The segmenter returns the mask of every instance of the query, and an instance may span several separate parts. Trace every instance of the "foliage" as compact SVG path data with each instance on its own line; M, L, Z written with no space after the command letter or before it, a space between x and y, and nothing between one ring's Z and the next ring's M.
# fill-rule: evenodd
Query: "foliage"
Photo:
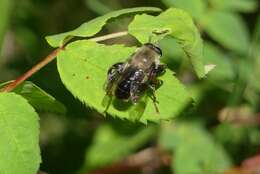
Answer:
M136 16L134 20L129 27L129 32L134 36L142 43L148 42L149 35L155 31L160 33L161 32L169 30L167 34L169 34L173 37L180 43L182 48L189 58L199 78L204 77L205 74L202 59L202 54L203 46L201 38L199 33L190 16L185 12L183 10L171 8L156 17L150 16L145 14L140 16Z
M218 173L223 173L229 168L231 163L225 151L217 144L213 141L211 136L206 132L203 127L195 123L191 123L177 122L176 125L165 124L162 129L160 139L159 141L162 146L169 150L174 151L174 158L175 160L172 164L172 168L176 174L197 173L205 173L209 174Z
M85 165L82 171L89 170L93 169L107 165L124 158L132 152L146 143L150 139L154 136L157 130L155 126L151 126L144 128L137 126L131 126L124 124L123 125L129 128L124 130L123 131L110 125L105 124L98 128L97 132L95 133L95 137L91 146L86 153L85 160Z
M38 111L47 112L53 112L61 114L65 114L66 113L66 109L64 105L58 101L53 97L37 86L31 82L27 81L20 85L15 89L12 91L24 97L29 103L31 105ZM10 83L11 82L6 82L8 83L0 84L0 88Z
M99 32L109 19L118 17L125 14L128 14L140 12L150 12L148 11L155 12L159 12L160 10L159 8L155 8L151 7L152 8L146 7L142 8L133 8L116 11L109 13L83 24L74 30L64 33L59 34L57 35L46 37L47 42L53 47L58 47L64 45L69 40L73 37L89 37L94 35Z

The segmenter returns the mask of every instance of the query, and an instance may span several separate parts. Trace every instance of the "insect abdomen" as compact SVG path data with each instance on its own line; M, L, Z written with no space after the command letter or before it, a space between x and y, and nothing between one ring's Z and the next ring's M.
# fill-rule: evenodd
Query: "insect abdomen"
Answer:
M133 83L137 84L142 82L141 81L143 80L144 76L144 74L142 70L136 68L132 68L127 72L120 82L119 82L115 91L115 95L118 99L122 99L125 100L129 99L130 95L131 88L133 88Z
M130 93L131 81L127 80L123 80L125 81L121 81L118 85L115 91L115 96L119 99L125 100L129 99L130 95Z

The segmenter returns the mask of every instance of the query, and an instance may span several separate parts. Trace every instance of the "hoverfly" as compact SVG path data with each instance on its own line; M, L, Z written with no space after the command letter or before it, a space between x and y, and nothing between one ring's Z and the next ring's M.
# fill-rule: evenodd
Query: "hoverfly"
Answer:
M150 43L146 43L136 50L136 52L131 55L125 62L119 62L115 64L110 67L107 73L107 80L105 88L107 97L108 95L111 99L114 95L118 99L124 101L130 101L134 104L137 104L142 96L144 95L146 91L150 89L152 93L151 97L155 108L156 112L159 113L155 92L158 87L162 84L162 80L156 78L165 71L166 65L160 63L160 59L162 55L162 52L160 48L154 44ZM105 111L107 110L111 102L107 106Z

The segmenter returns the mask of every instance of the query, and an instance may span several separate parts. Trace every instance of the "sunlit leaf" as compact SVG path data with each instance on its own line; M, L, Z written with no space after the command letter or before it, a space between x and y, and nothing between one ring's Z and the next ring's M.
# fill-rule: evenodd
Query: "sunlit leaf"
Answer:
M39 146L39 130L38 117L34 110L27 102L24 98L20 96L13 93L0 93L0 151L0 174L13 174L17 173L22 174L36 174L39 167L40 162L41 162Z
M193 22L191 17L187 13L179 9L171 8L163 12L158 16L151 16L146 14L138 15L134 18L134 21L130 24L128 29L130 34L134 36L142 43L148 42L149 38L153 35L154 32L161 33L159 32L170 31L166 33L173 37L179 42L187 56L189 58L198 77L204 77L205 75L203 61L202 59L203 55L203 45L201 37L199 32Z
M90 107L102 113L106 110L102 105L102 102L105 95L104 84L106 81L107 71L109 67L118 62L126 60L136 49L132 47L125 47L121 45L116 45L108 46L85 40L77 41L69 44L64 51L60 52L58 56L58 69L62 80L66 87L72 94ZM160 78L164 83L156 92L160 114L157 113L155 109L152 101L149 96L143 115L139 118L130 114L131 108L134 106L130 103L125 103L121 101L113 101L107 112L112 116L116 116L122 119L132 120L144 122L151 121L157 122L161 120L169 120L177 116L191 101L191 100L183 85L179 82L170 70L167 70L165 74ZM169 107L170 105L174 107Z
M104 15L96 18L83 24L77 28L71 31L66 32L51 36L47 36L46 39L49 44L53 47L58 47L62 46L62 45L73 37L77 36L78 37L89 37L94 35L99 32L106 23L110 19L118 17L122 15L145 12L158 12L162 11L158 8L152 7L138 7L134 8L129 8L111 12Z

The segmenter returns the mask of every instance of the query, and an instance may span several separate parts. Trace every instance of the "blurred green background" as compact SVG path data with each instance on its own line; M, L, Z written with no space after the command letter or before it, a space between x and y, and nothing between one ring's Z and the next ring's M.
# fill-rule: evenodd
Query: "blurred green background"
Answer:
M127 159L129 155L144 151L152 147L158 148L172 158L170 162L155 164L155 162L139 166L129 173L166 173L187 174L235 173L240 174L244 171L248 174L259 170L260 162L254 159L260 152L260 104L260 10L257 0L127 0L22 0L0 0L0 46L1 50L0 67L0 82L8 81L16 78L38 62L52 50L44 39L45 36L70 30L75 28L84 22L111 11L125 8L143 6L152 6L164 9L171 7L182 8L191 14L201 33L204 40L204 63L209 64L217 64L216 68L203 80L196 79L181 49L173 38L165 38L160 44L164 55L162 59L176 74L179 79L186 84L196 103L193 109L181 114L178 120L160 125L151 124L147 126L109 118L105 118L93 110L88 109L68 92L63 85L58 74L55 61L45 67L29 79L54 97L66 106L67 114L59 114L48 112L40 112L41 135L40 140L42 159L41 170L48 173L59 174L87 173L101 169L123 159ZM122 18L107 25L100 34L108 33L125 30L130 20L129 18ZM115 39L113 43L119 43L134 44L133 38L125 37L119 40ZM121 171L117 173L127 173Z

